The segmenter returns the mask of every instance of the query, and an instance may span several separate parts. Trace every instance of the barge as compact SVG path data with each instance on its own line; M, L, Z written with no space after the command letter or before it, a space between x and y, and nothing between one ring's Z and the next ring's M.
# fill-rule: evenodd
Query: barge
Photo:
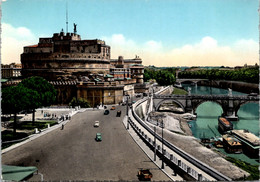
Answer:
M226 152L230 153L234 153L238 154L242 153L243 149L242 151L242 145L239 141L239 140L235 138L228 134L226 134L222 136L223 140L223 146Z
M218 129L220 133L226 133L228 131L233 130L233 124L227 119L223 117L219 117L218 120Z
M231 133L232 135L240 141L241 141L242 145L243 153L247 155L248 157L253 158L259 158L260 141L259 137L255 135L247 130L232 130Z

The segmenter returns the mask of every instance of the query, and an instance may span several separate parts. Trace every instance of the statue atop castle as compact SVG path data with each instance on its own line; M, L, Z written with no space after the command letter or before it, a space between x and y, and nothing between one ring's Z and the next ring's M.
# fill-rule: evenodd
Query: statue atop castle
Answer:
M73 26L74 24L74 34L78 33L77 32L77 24L74 23Z

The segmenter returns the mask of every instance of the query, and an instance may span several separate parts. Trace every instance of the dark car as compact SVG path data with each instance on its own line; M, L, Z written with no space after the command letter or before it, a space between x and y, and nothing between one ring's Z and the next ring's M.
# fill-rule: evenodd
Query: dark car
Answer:
M119 111L121 110L117 111L117 113L116 117L120 117L121 115L121 111Z
M96 141L102 141L102 138L101 133L96 133L96 139L95 137Z
M109 110L105 110L104 113L104 115L108 115L109 114Z

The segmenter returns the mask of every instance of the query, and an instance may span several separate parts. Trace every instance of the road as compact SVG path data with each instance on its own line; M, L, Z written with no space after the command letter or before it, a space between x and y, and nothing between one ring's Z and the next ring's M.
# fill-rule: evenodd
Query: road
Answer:
M137 171L141 168L149 168L153 174L153 180L159 181L160 180L170 180L144 153L133 140L124 127L122 121L126 109L125 106L117 106L115 110L111 111L109 115L104 115L102 110L88 111L74 115L70 122L66 124L63 130L57 129L23 145L2 155L2 164L22 166L36 166L40 173L44 174L44 180L138 180L137 175ZM95 136L97 132L102 133L102 142L95 142ZM93 127L95 119L100 121L100 127L96 128ZM122 117L115 117L117 110L122 110ZM29 180L40 180L39 176L34 176Z

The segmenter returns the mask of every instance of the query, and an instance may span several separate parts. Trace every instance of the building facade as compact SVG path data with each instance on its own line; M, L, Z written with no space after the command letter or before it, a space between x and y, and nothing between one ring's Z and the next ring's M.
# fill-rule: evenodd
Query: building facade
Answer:
M143 84L143 79L144 67L142 64L142 60L137 56L133 59L124 59L123 56L119 56L118 59L110 59L110 46L106 45L104 41L98 39L90 40L81 40L81 36L75 33L65 33L62 31L59 33L54 33L52 37L46 38L39 38L38 44L24 47L24 51L21 55L22 71L22 76L25 78L32 76L40 76L44 78L54 85L58 93L57 100L57 104L68 104L73 97L81 98L80 97L87 99L93 107L100 104L114 104L122 102L124 94L128 93L134 94L133 89L135 84Z
M87 76L92 73L99 74L108 74L110 67L110 47L106 45L104 41L96 39L94 40L81 40L81 36L73 33L67 33L62 32L53 34L53 37L49 38L40 38L37 45L28 46L24 47L24 51L21 56L22 70L22 75L25 77L33 76L37 75L53 81L58 80L76 80L83 76Z
M7 65L9 64L1 64L1 78L11 78L20 77L21 75L22 66L21 64L11 63L12 64Z

